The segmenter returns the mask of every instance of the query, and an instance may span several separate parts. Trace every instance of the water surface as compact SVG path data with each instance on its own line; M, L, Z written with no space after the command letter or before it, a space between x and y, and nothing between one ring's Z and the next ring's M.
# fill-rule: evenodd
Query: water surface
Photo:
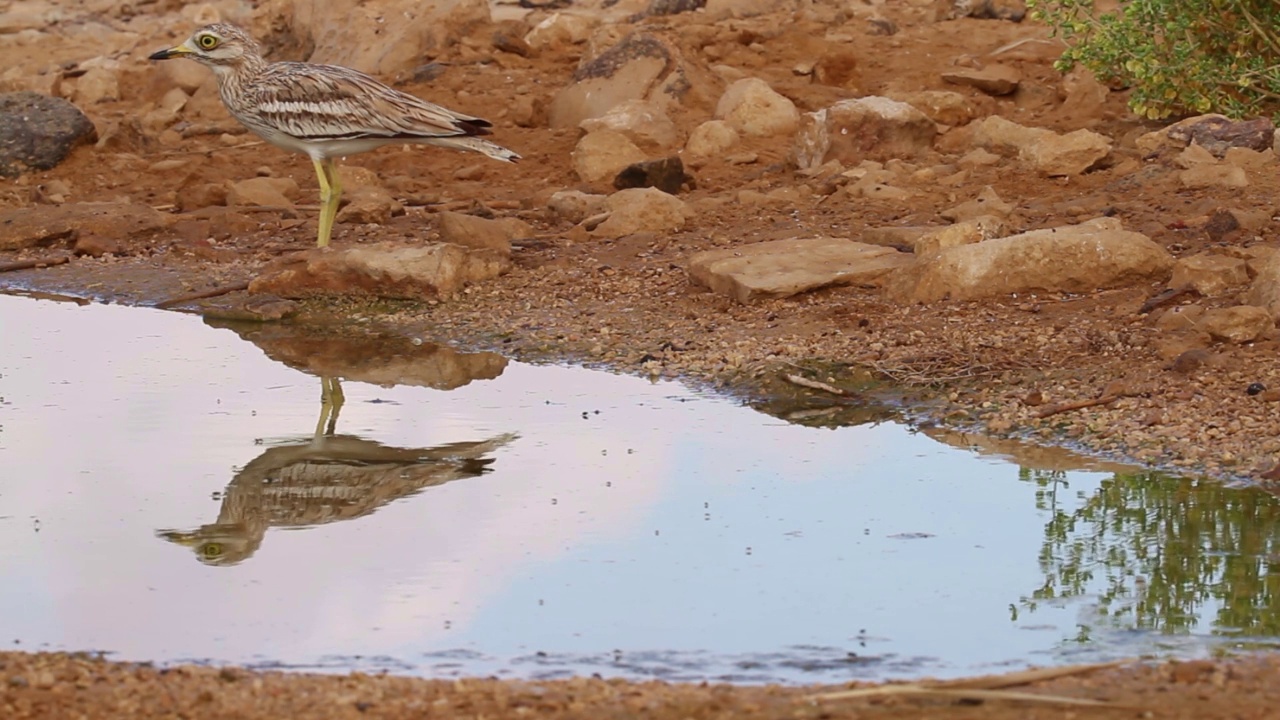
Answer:
M550 677L597 672L607 676L800 682L886 677L945 676L1154 653L1190 656L1269 643L1280 633L1275 600L1280 506L1270 494L1144 473L1074 471L955 447L891 421L823 429L790 422L684 386L567 367L535 366L419 341L268 325L218 328L186 314L0 297L0 639L26 649L102 650L129 660L234 662L266 667L387 669L430 676ZM770 408L792 419L845 417L849 408ZM344 403L321 406L322 389L340 376Z

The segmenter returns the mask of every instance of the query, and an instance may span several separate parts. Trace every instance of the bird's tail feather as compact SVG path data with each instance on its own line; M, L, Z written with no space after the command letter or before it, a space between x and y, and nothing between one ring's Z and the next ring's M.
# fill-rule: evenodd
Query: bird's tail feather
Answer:
M515 162L521 158L519 154L489 141L476 137L464 136L423 139L424 143L448 148L476 152L497 160L507 162Z

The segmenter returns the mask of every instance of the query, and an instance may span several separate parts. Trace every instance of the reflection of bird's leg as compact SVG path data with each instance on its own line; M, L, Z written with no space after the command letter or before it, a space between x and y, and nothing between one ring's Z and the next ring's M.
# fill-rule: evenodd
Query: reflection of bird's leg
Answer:
M345 399L339 379L335 377L321 377L322 387L321 412L315 431L316 437L334 434L339 413Z

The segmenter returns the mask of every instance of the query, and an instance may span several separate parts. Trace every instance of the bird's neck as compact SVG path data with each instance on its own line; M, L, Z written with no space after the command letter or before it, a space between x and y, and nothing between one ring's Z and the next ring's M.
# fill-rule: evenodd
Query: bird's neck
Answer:
M224 95L229 91L234 94L248 81L262 72L269 65L264 59L258 56L248 55L231 64L220 64L211 66L220 89Z

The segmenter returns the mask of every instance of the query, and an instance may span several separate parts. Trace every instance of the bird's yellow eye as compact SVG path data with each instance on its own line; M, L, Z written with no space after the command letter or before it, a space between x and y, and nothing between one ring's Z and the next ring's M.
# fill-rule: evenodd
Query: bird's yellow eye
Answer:
M210 50L214 48L220 43L216 36L209 34L205 34L198 37L197 40L198 45L203 49Z
M223 549L220 543L207 543L201 547L201 551L204 556L208 558L215 558L220 557L223 553Z

